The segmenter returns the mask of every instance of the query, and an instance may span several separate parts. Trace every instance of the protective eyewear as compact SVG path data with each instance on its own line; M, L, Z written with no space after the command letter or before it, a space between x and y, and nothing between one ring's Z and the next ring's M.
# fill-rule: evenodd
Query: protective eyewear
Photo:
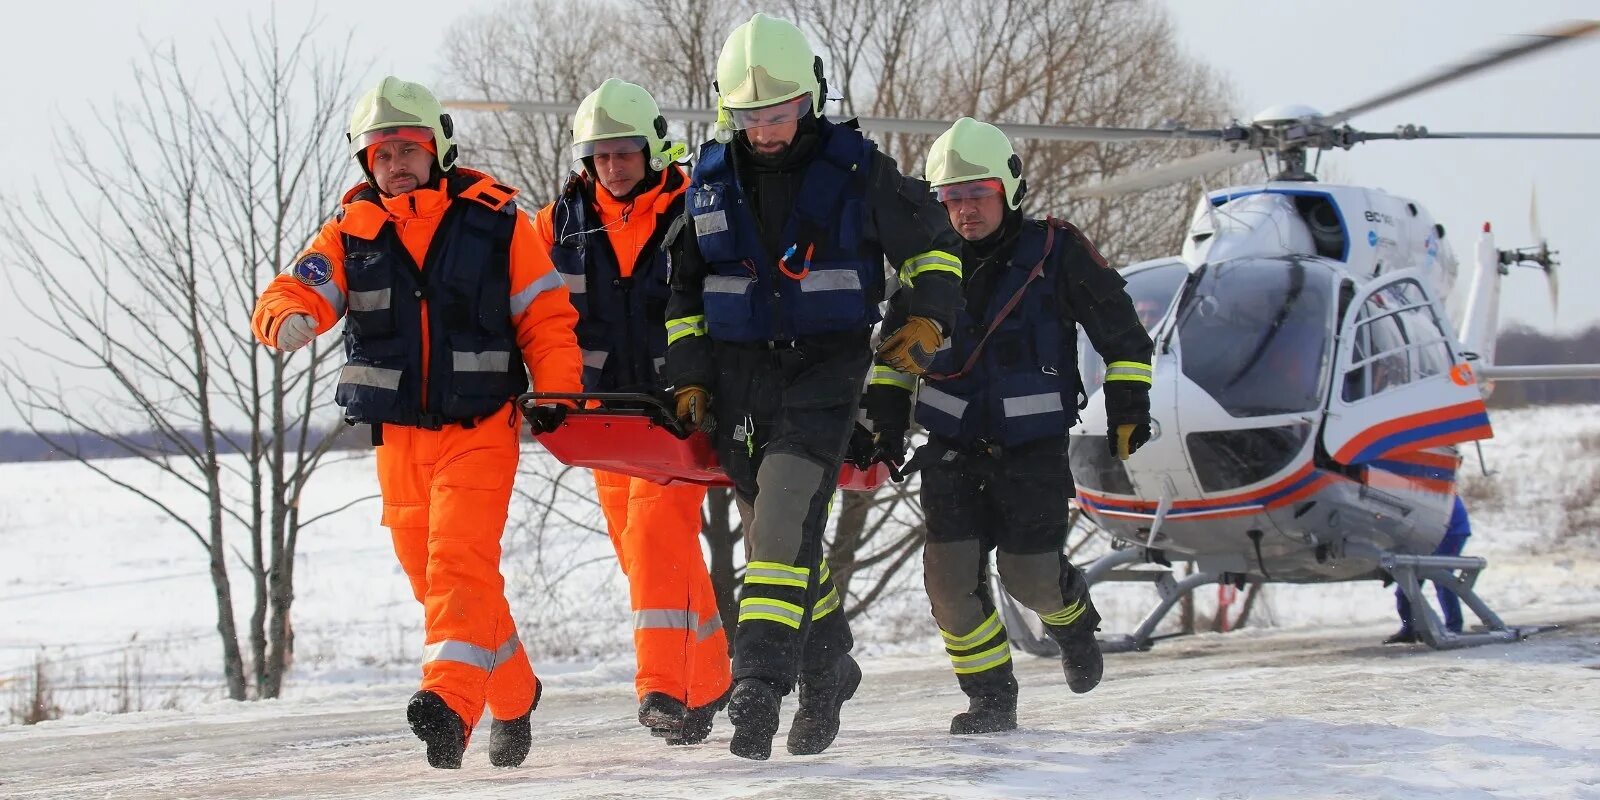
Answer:
M810 95L803 95L797 98L777 104L753 109L728 109L733 129L742 130L797 122L812 112Z
M571 149L573 160L579 160L598 155L605 155L639 153L645 151L649 145L645 136L628 136L581 142L573 145Z
M403 141L421 144L432 144L434 140L434 133L430 128L412 126L375 129L364 133L354 139L353 144L357 152L363 152L369 147L389 141Z
M936 192L937 199L941 202L946 202L978 199L1001 194L1003 190L1003 184L999 179L992 178L980 180L964 182L937 187Z

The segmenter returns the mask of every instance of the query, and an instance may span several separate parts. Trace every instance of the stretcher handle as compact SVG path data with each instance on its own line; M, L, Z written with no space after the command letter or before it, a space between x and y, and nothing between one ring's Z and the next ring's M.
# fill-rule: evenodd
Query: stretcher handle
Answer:
M526 392L517 398L519 406L527 412L542 401L553 400L567 400L575 402L578 406L572 413L585 413L584 403L592 401L602 405L627 403L640 405L653 421L669 431L678 439L686 439L690 433L676 416L675 410L669 407L659 397L646 393L602 392L535 392Z

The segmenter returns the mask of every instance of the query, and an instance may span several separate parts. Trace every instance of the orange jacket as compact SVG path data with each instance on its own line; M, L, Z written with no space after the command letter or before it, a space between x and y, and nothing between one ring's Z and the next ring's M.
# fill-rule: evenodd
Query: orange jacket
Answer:
M677 171L681 176L672 190L666 190L668 173L662 172L656 185L629 200L618 200L589 176L578 177L589 185L596 200L595 207L601 226L605 231L616 257L622 277L631 277L640 254L655 231L657 219L670 208L674 199L687 190L689 181L681 166L673 163L667 170ZM534 222L535 232L546 255L557 238L553 229L553 215L556 202L551 202L539 211ZM569 236L578 232L563 232Z
M444 190L444 183L394 196L380 196L382 206L353 200L368 184L362 183L347 192L338 214L326 223L294 263L300 265L319 256L330 272L327 279L312 283L296 277L294 267L275 277L261 295L252 318L252 330L259 341L273 347L279 325L292 314L310 314L315 320L319 334L331 329L344 314L346 303L343 234L347 232L370 238L388 222L417 264L421 265L447 208L451 202L476 202L481 197L492 206L504 205L517 193L481 173L457 167L457 172L479 180L453 199ZM519 209L510 248L511 318L518 344L537 391L580 392L582 359L573 328L578 318L564 283L556 279L548 255L548 246L540 242L526 213ZM541 287L524 306L517 299L538 281ZM427 326L426 315L417 324Z

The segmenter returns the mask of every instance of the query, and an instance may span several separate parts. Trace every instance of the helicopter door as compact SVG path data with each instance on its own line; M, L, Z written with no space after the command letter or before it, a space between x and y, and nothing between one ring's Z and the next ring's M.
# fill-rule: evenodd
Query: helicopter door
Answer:
M1343 464L1362 464L1392 454L1492 437L1487 415L1473 372L1441 321L1439 306L1423 286L1420 270L1405 270L1373 280L1354 295L1342 322L1337 349L1335 379L1330 391L1323 440L1326 451Z

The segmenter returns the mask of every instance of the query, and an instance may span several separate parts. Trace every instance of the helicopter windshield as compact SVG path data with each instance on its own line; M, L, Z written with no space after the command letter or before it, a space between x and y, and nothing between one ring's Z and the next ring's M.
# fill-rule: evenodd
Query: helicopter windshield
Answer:
M1332 271L1312 260L1234 260L1208 266L1177 315L1182 371L1236 418L1311 411L1323 405L1322 381L1327 371L1334 281Z
M1138 318L1147 331L1152 331L1162 320L1188 273L1187 265L1181 259L1173 258L1151 266L1142 266L1122 273L1126 283L1125 290L1133 302ZM1091 395L1102 386L1105 368L1104 362L1088 341L1087 336L1080 332L1078 337L1080 374L1086 394Z

